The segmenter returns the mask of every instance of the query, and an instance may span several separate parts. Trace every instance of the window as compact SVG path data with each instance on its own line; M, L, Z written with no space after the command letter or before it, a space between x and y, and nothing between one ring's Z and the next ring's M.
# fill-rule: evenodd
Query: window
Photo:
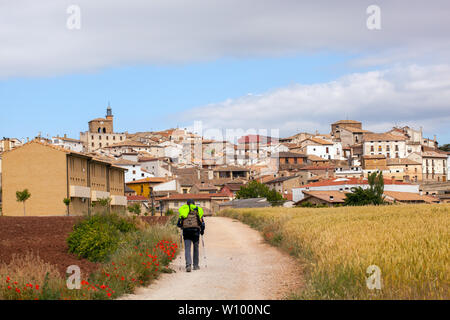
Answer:
M390 154L391 153L387 152L386 157L389 158L390 158Z
M329 153L329 147L326 147L326 153Z
M395 155L396 158L400 158L399 157L398 151Z
M395 151L399 151L399 149L398 145L395 145Z
M382 146L380 145L379 144L378 149L379 152L382 151Z
M372 145L370 149L371 152L374 152L374 146Z

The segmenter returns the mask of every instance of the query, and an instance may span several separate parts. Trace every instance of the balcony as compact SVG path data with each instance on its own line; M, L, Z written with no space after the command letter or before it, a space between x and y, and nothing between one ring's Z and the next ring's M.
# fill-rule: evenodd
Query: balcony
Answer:
M124 196L113 195L112 197L111 195L112 200L111 201L111 205L118 206L127 206L127 198Z
M91 198L91 189L88 187L78 186L70 185L69 189L69 193L71 198Z
M99 199L103 199L111 197L109 192L102 191L92 190L91 195L91 200L94 201L98 201Z

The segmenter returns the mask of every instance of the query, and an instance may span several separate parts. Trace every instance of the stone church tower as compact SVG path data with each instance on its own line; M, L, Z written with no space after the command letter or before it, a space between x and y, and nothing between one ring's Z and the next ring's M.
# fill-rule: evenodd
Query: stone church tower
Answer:
M114 132L113 127L113 119L112 110L110 106L108 105L107 111L106 118L98 118L90 121L89 124L89 132L92 133L96 133L111 134Z
M99 118L89 121L89 131L83 132L80 133L80 140L84 142L85 147L88 152L94 152L98 150L103 148L107 148L118 143L124 142L126 139L126 133L114 133L113 121L114 117L110 105L108 104L107 112L105 118Z

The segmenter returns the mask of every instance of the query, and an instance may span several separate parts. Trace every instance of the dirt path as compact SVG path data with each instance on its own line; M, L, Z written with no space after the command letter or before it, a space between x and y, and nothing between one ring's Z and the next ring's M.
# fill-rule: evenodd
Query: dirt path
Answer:
M281 299L298 287L302 285L302 272L299 266L292 257L265 243L259 232L236 220L222 217L207 217L206 222L205 242L207 257L207 269L204 262L202 249L200 241L200 270L189 273L184 272L184 251L182 256L183 271L180 271L180 258L173 261L171 267L178 272L170 274L164 274L155 282L147 288L138 288L135 294L122 297L122 299L153 300L239 300L262 299Z

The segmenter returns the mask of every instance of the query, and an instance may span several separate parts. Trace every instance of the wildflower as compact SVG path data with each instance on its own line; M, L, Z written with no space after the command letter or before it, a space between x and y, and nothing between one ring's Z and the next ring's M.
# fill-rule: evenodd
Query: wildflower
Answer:
M107 296L110 297L111 297L111 293L107 293Z
M12 289L11 286L8 286L8 289L11 290Z
M126 279L122 276L121 279L123 281Z
M35 288L37 290L39 290L39 285L36 285Z

